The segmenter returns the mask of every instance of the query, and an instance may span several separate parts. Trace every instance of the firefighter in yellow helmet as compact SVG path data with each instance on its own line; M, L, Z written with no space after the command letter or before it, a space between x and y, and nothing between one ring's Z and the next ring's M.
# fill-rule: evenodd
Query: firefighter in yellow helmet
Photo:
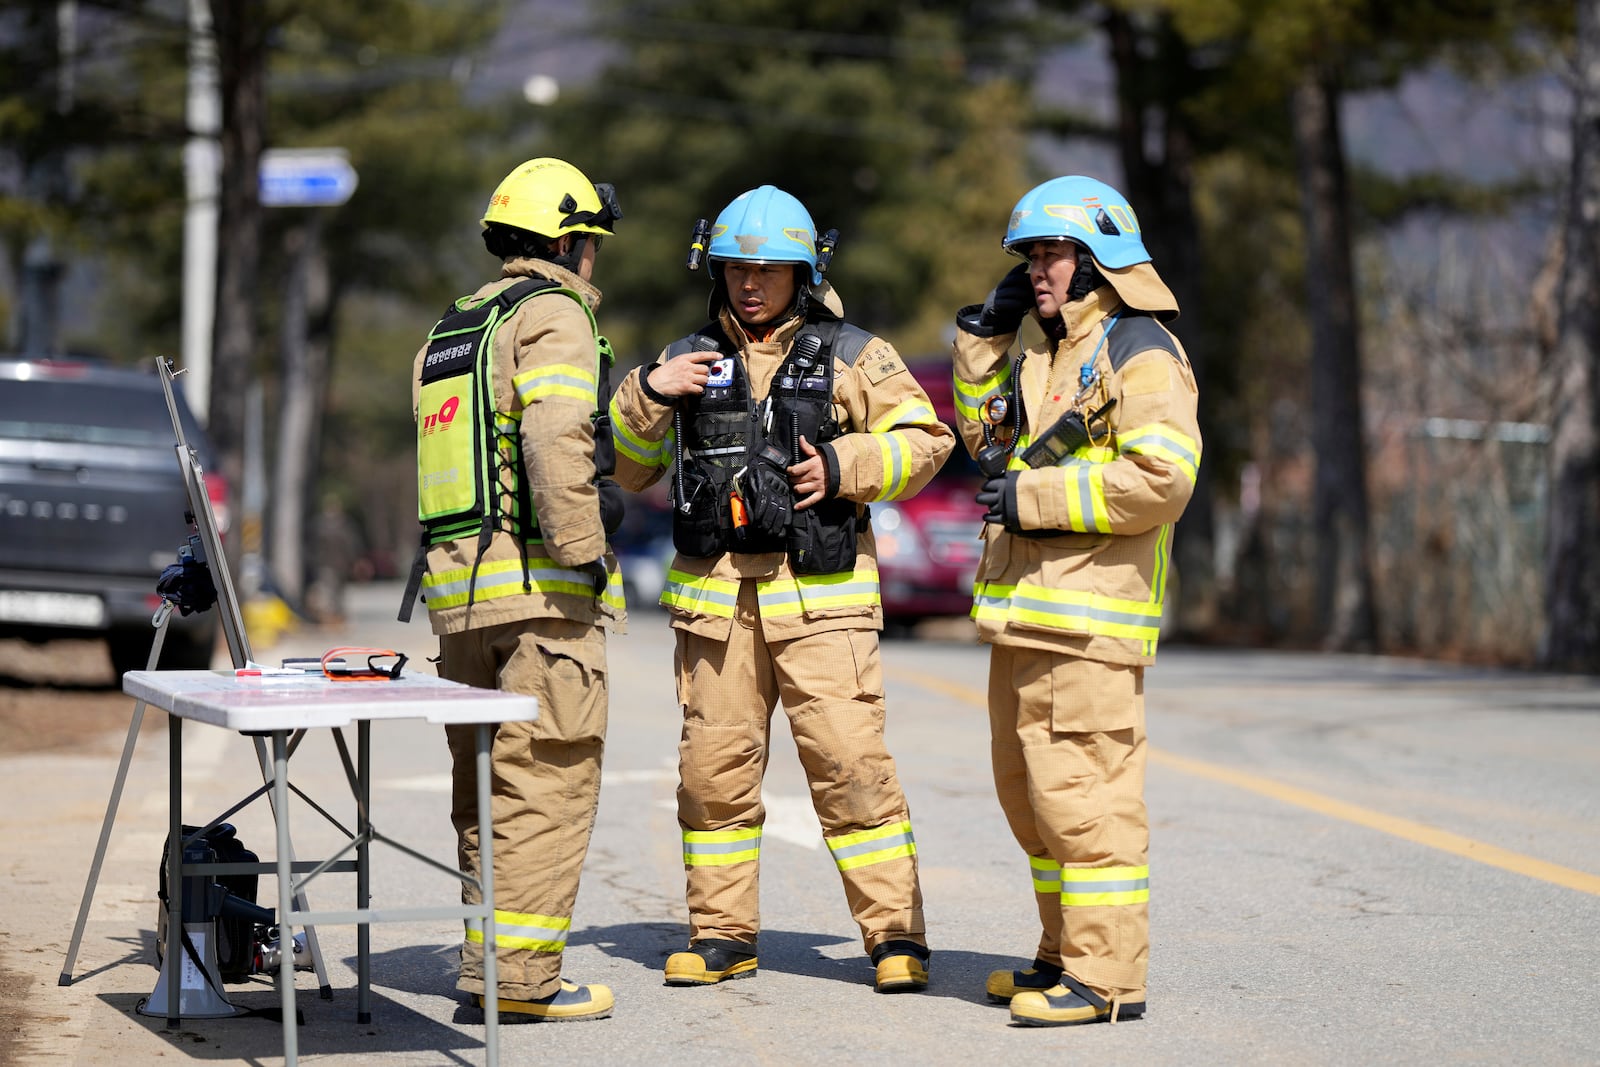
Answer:
M987 508L973 610L981 640L992 645L989 685L992 763L999 800L1013 834L1023 849L1043 931L1031 966L990 974L985 991L1021 1024L1048 1026L1142 1017L1145 1011L1149 884L1147 816L1142 795L1146 750L1142 676L1156 652L1174 527L1192 492L1201 453L1195 380L1182 346L1163 324L1177 317L1177 302L1151 265L1133 209L1117 190L1090 177L1066 176L1044 183L1022 197L1012 213L1003 246L1026 261L1007 274L983 302L959 311L954 351L956 403L962 436L988 478L978 499ZM1012 358L1022 320L1031 316L1043 327L1044 340Z
M614 463L608 420L610 351L592 316L601 296L590 280L601 244L622 214L612 191L560 159L538 158L517 166L494 191L482 218L484 246L502 262L498 278L452 305L414 359L413 393L418 432L419 513L424 537L401 616L408 617L419 585L440 643L439 675L458 682L534 695L540 703L537 721L502 723L492 744L497 991L484 988L482 931L467 929L457 986L479 1003L496 992L500 1013L545 1020L603 1019L613 1008L610 988L566 981L560 967L597 806L608 707L605 629L624 623L619 572L607 540L622 518L621 490L609 479ZM462 871L475 878L479 856L473 727L445 727L453 760L452 816ZM463 899L476 903L478 892L469 882Z
M954 446L953 436L890 344L842 320L842 306L821 277L833 242L819 243L809 214L795 197L770 185L736 197L712 225L697 227L691 264L707 254L713 279L709 322L624 379L613 403L620 483L637 491L673 468L675 558L662 598L676 633L677 692L683 715L678 802L690 918L689 946L665 962L666 984L693 987L756 974L758 873L764 815L761 792L774 706L783 702L824 835L875 970L875 988L886 993L926 988L928 953L911 816L884 740L885 702L877 636L882 623L868 503L910 497L928 482Z

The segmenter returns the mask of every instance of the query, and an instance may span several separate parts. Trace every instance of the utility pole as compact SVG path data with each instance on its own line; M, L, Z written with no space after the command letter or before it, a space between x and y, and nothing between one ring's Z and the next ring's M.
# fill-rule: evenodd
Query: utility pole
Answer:
M186 205L184 224L181 347L184 393L190 409L203 424L208 422L215 305L220 160L220 103L216 45L209 0L188 0L189 29L186 116L188 135L184 150Z

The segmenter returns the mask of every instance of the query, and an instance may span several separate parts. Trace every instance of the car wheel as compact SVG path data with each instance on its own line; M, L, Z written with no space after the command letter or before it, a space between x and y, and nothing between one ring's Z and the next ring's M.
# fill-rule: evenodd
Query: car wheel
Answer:
M914 636L915 626L918 620L916 617L904 617L897 616L884 618L883 638L891 640L908 640Z
M165 670L206 669L210 667L214 645L209 627L204 637L169 631L164 642L158 668ZM118 680L128 671L148 669L149 657L155 634L154 629L114 630L107 635L107 644L113 670Z

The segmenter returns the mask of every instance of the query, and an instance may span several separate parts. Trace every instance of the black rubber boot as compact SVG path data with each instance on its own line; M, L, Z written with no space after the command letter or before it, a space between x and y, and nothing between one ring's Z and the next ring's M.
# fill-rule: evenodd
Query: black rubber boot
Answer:
M722 981L755 976L757 969L756 945L729 940L709 939L692 944L687 951L674 953L667 959L664 970L665 984L671 986L686 986L715 984Z
M875 966L875 990L881 993L913 992L926 989L928 984L928 962L932 953L926 947L907 940L892 940L881 943L872 950L871 959Z
M1003 1004L1009 1003L1012 997L1023 991L1044 991L1058 984L1062 973L1061 967L1036 958L1028 969L1007 971L999 970L990 973L986 982L986 994L992 1002Z

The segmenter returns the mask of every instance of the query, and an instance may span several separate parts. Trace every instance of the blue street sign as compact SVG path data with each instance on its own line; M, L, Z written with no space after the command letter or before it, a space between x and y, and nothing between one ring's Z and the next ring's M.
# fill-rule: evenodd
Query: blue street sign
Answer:
M308 207L313 206L333 206L345 203L357 188L358 179L342 148L312 148L308 149L268 149L262 152L259 171L259 198L262 206Z

